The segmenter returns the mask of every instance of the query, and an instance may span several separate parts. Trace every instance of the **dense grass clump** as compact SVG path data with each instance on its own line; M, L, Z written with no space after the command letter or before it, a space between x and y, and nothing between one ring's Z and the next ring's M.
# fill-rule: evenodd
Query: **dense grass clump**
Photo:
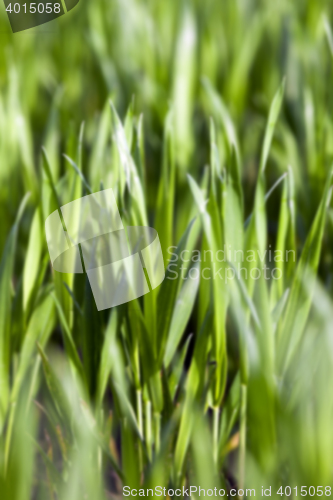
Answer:
M27 33L12 35L2 7L0 21L2 48L0 55L0 202L1 215L0 316L0 497L4 499L103 499L122 495L122 487L141 488L167 487L236 488L271 488L273 498L281 486L299 487L333 486L333 405L332 280L333 272L331 195L333 148L333 121L331 4L327 1L278 2L219 0L176 2L98 0L84 3L59 20ZM43 223L51 212L78 197L107 188L113 188L124 225L152 226L158 231L166 268L166 278L160 286L144 297L103 312L97 310L86 275L61 274L51 268Z

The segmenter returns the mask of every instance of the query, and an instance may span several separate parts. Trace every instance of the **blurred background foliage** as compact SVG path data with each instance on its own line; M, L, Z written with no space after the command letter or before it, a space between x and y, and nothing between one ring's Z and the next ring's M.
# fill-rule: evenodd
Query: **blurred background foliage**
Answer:
M0 61L2 153L2 175L6 181L1 185L12 192L7 230L14 218L19 198L24 190L23 177L16 172L29 162L38 167L41 144L52 143L52 153L58 157L53 168L64 168L60 154L76 140L82 120L86 123L85 149L88 155L96 138L99 117L108 97L112 96L122 117L134 95L136 112L144 114L147 167L149 182L156 187L161 159L163 125L170 106L174 101L178 165L184 170L197 173L208 160L208 133L207 116L212 113L202 95L201 78L206 75L222 96L235 123L243 156L243 177L247 187L246 199L250 204L256 177L256 160L270 100L283 77L288 77L284 107L286 120L274 148L270 173L272 177L284 168L279 158L289 154L288 161L297 172L297 181L301 184L304 209L310 216L316 206L331 154L331 125L327 117L330 112L331 57L325 36L324 14L330 16L330 2L270 2L260 1L220 2L209 0L205 2L173 2L99 1L92 4L83 1L79 8L59 20L19 34L12 35L5 11L1 9L1 48ZM34 146L31 152L22 151L26 142ZM148 196L150 204L154 203L154 189ZM320 160L327 165L323 168L315 163Z
M53 498L103 498L121 494L121 485L178 485L268 487L333 485L332 379L332 211L330 207L331 166L333 157L332 32L332 4L326 0L306 1L226 0L220 1L82 0L75 9L59 20L13 36L3 5L0 10L0 249L2 256L0 271L0 495L4 499ZM250 279L225 286L222 281L166 280L156 292L113 310L98 313L84 276L61 275L50 268L43 226L45 218L60 205L100 188L113 187L125 224L153 225L159 232L166 263L170 244L177 246L176 252L222 248L295 250L298 262L279 265L284 277L277 282ZM127 186L125 172L129 171L136 188ZM264 196L278 182L266 202Z

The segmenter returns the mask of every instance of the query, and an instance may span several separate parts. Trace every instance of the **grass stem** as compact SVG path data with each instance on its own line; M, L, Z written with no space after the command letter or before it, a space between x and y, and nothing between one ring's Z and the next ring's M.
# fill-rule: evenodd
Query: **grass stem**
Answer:
M147 447L147 451L148 457L151 462L152 458L152 422L151 407L151 403L148 399L145 404L145 414L146 418L145 425L145 435Z
M137 413L137 420L140 433L143 438L143 426L142 405L142 392L139 388L136 392ZM140 442L139 444L139 461L140 473L142 473L143 469L143 460L142 447Z
M245 476L245 470L246 448L246 424L247 402L247 386L243 384L241 386L241 392L240 415L240 426L239 449L239 488L242 489L244 488Z
M158 454L160 449L160 430L161 424L160 426L161 420L161 415L158 413L154 413L154 425L155 437L155 454Z
M217 466L218 463L218 458L219 438L219 424L220 408L218 407L214 407L213 412L213 453L214 461Z

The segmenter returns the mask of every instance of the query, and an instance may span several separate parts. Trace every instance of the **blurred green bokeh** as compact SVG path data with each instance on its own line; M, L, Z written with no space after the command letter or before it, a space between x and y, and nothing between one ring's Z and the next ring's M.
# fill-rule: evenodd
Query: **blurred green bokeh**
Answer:
M333 34L333 9L331 1L191 0L83 0L70 12L59 19L24 32L12 34L3 3L0 7L0 252L2 256L0 271L0 497L9 500L37 498L81 499L118 498L123 484L146 487L189 485L258 488L272 486L275 499L279 486L333 486L333 397L332 293L333 289L331 170L333 155ZM170 251L218 250L229 244L233 249L295 251L296 262L279 264L282 280L248 279L245 283L196 280L165 280L159 289L129 304L98 313L85 276L63 275L51 269L44 233L44 219L59 206L92 191L113 187L125 225L153 225L159 233L166 266ZM132 189L124 174L129 160ZM192 262L185 264L185 273L200 266ZM120 153L125 143L126 162Z

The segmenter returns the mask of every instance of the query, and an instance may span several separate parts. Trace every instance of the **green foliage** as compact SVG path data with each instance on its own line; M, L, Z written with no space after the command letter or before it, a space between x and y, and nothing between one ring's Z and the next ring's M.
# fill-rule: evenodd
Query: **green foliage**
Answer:
M81 3L43 34L37 29L13 36L7 28L3 7L0 11L3 50L0 55L0 209L2 215L0 281L0 495L3 500L108 498L122 494L122 485L138 488L197 486L229 489L234 485L251 488L310 485L333 485L333 405L329 387L333 384L332 301L332 212L331 203L333 143L332 53L332 7L328 1L274 2L219 0L171 2L101 0ZM47 216L65 203L105 188L113 188L124 225L151 225L158 231L166 268L164 283L143 297L106 311L97 311L86 275L61 274L50 266L43 225Z

